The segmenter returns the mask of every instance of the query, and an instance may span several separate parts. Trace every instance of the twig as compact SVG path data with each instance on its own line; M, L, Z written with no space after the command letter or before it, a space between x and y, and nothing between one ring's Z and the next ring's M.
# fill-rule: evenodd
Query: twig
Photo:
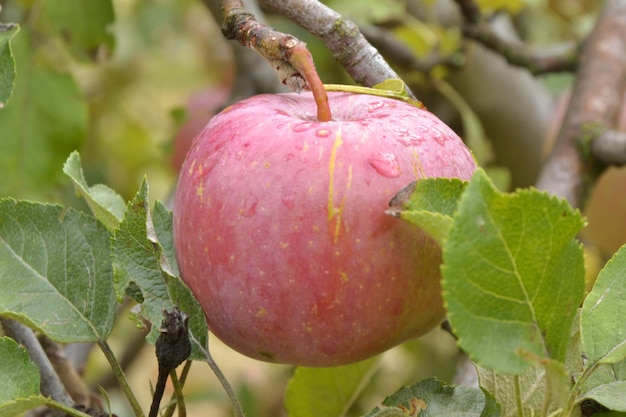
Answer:
M534 75L558 72L571 72L575 70L578 64L578 51L576 45L563 45L559 51L544 55L536 54L527 49L525 45L514 44L504 40L487 24L481 24L479 25L465 25L463 29L463 33L465 37L475 40L504 57L511 64L520 67L525 68Z
M36 364L39 369L41 377L40 390L42 395L48 397L61 404L71 407L73 402L55 371L51 363L34 333L31 329L13 320L0 318L0 322L4 330L5 334L17 341L21 345L25 346L29 353L31 360ZM62 415L62 414L55 410L55 415Z
M121 369L124 371L130 366L141 352L146 345L145 337L147 333L147 330L134 332L129 336L123 347L123 351L117 356L119 357L118 361ZM106 389L116 384L117 380L112 368L105 371L92 386L98 386Z
M584 137L585 127L591 125L616 126L623 97L626 91L626 2L618 0L608 0L599 18L582 51L581 61L569 106L554 148L539 176L537 187L566 199L575 207L582 207L584 196L588 193L583 184L589 184L590 167L579 150L580 139Z
M258 54L248 49L236 46L231 48L234 56L235 76L230 96L226 104L231 104L252 96L257 94L268 93L276 93L284 90L284 86L279 81L273 69L269 66L265 64L265 60ZM202 0L212 15L215 21L220 25L222 21L222 12L220 6L220 2L216 0ZM245 9L252 13L259 22L265 23L264 16L260 8L255 0L244 0L243 3Z
M171 405L167 407L166 411L163 413L163 417L171 417L173 414L178 402L180 401L182 405L182 399L177 398L182 391L182 388L185 383L193 361L187 360L181 372L180 378L174 379L176 378L172 377L172 382L175 389L170 400ZM174 399L176 401L174 404Z
M233 405L234 411L234 415L237 417L245 417L241 404L238 399L233 389L228 380L219 367L213 358L208 349L204 352L205 354L205 359L207 363L218 379L220 383L229 397Z
M278 72L281 82L287 85L294 91L299 91L305 87L312 91L317 107L317 119L322 122L331 120L331 113L326 92L315 68L312 57L305 44L293 36L282 33L262 24L255 19L253 15L245 11L240 0L225 0L223 4L224 20L222 27L222 32L227 39L235 39L244 46L256 51L269 61L273 68Z
M144 417L145 415L138 402L137 398L136 398L120 365L112 350L106 340L99 340L98 344L108 362L115 374L121 389L124 393L136 417Z
M400 78L396 72L392 69L382 56L365 38L360 32L356 24L318 1L312 0L260 0L263 4L284 15L322 40L329 49L334 57L346 70L356 83L369 87L391 78ZM411 98L415 98L414 94L406 87Z
M49 359L54 368L55 372L67 390L74 403L87 407L91 407L92 397L91 392L73 365L68 359L61 345L53 341L44 335L39 335L38 339L46 355Z
M464 18L463 35L480 43L504 57L510 64L525 68L535 75L557 72L568 72L575 71L579 62L578 45L563 45L559 48L552 48L549 53L543 54L529 50L524 44L515 44L505 40L495 32L489 22L480 15L480 9L474 0L455 0Z
M170 379L174 388L174 395L176 399L176 405L178 408L178 417L186 417L186 407L182 390L182 386L179 380L175 370L170 371Z

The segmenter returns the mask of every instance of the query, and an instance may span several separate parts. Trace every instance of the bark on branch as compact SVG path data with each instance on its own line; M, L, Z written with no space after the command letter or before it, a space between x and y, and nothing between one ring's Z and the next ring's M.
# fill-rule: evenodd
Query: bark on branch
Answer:
M305 2L301 0L261 0L261 2L275 11L284 15L323 41L334 57L346 70L353 80L359 84L370 87L390 78L400 78L396 72L392 69L382 56L364 37L355 23L319 2L314 0ZM406 87L411 98L415 98L413 93Z
M305 44L293 36L279 32L257 21L254 16L244 10L241 0L224 0L223 5L223 12L224 16L222 28L222 32L227 39L235 39L244 46L254 50L267 59L278 73L281 81L295 91L303 89L311 89L317 105L317 117L319 121L331 121L331 115L326 92L318 75L311 55L307 49Z
M487 20L481 15L479 5L473 0L455 0L464 19L463 34L466 38L474 40L504 57L510 64L528 69L532 74L536 75L553 72L574 71L578 64L578 45L562 45L558 48L552 48L548 53L540 53L530 50L523 44L516 44L506 41L495 31Z
M626 91L626 2L619 0L610 0L605 3L604 9L582 50L581 61L570 103L553 151L549 157L540 175L537 186L554 194L567 199L572 206L580 207L586 194L584 185L591 182L585 177L592 174L591 163L584 159L579 147L589 127L601 125L611 129L617 125L622 100Z
M40 389L43 396L49 397L58 402L68 406L72 406L73 402L55 371L53 366L47 356L33 331L29 328L13 320L2 318L0 322L5 333L27 349L31 359L38 366L41 377ZM55 410L50 410L53 416L62 416L62 412Z

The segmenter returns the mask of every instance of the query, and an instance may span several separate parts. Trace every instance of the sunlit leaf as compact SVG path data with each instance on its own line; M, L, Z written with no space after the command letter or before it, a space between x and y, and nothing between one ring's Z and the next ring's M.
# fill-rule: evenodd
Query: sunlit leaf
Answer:
M459 202L458 211L444 249L443 283L444 297L452 326L461 346L473 359L484 367L507 373L519 373L531 365L521 354L564 362L569 341L572 321L584 295L584 267L582 249L574 238L584 223L583 217L566 203L537 190L521 190L513 194L505 194L498 192L482 170L478 170L471 180Z

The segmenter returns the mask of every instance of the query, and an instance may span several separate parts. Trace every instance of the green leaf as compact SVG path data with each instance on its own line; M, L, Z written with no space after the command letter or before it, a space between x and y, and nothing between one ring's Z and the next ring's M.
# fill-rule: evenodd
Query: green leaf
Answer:
M203 311L186 285L180 280L173 250L172 225L171 214L162 203L157 203L152 214L149 209L148 192L148 185L145 180L135 197L127 206L124 219L115 232L112 240L115 286L118 299L128 295L141 305L140 315L154 325L146 340L154 344L158 336L158 328L163 318L163 309L171 310L175 305L189 315L190 336L193 342L192 359L205 359L207 354L208 329Z
M17 320L46 334L51 338L60 342L88 342L106 339L112 328L116 311L115 296L112 283L112 270L110 260L110 234L95 218L71 209L65 211L62 207L7 199L0 199L0 301L0 314Z
M398 417L417 416L424 417L447 416L468 417L472 416L481 417L500 417L500 409L492 396L479 389L463 386L452 387L432 378L401 389L383 401L383 403L372 410L366 417Z
M91 187L86 182L81 164L80 154L75 151L70 154L63 167L63 172L73 181L75 190L77 194L85 199L95 217L103 223L111 232L117 227L124 217L125 205L124 199L116 192L107 186L102 184L97 184Z
M626 412L626 381L617 381L599 386L589 391L583 395L581 399L592 399L611 410L616 411Z
M376 23L383 23L391 20L395 21L404 18L406 14L406 7L407 0L388 0L384 2L374 1L368 2L364 8L363 0L326 0L324 3L329 7L337 12L361 23L371 24Z
M156 201L152 214L152 219L157 239L162 248L162 252L164 257L161 261L163 269L173 276L180 276L177 263L174 245L173 234L173 225L172 214L162 202Z
M59 184L63 177L60 168L68 154L79 147L85 136L87 125L87 107L81 92L75 82L69 75L61 74L37 67L32 57L34 52L30 48L30 36L26 29L22 28L20 35L14 38L11 43L16 62L18 75L11 99L4 108L0 110L0 169L2 176L0 183L0 195L31 198L50 191L51 186Z
M2 404L20 398L38 395L40 390L40 378L39 371L36 365L30 360L28 352L25 348L19 346L16 341L8 337L0 337L0 365L0 412L2 409Z
M581 401L586 397L586 393L591 392L605 385L611 385L617 382L626 381L626 360L616 363L609 364L607 363L598 363L592 368L586 370L591 372L580 392L581 394L577 400Z
M487 14L492 13L496 11L505 11L512 14L515 14L521 11L524 7L524 1L520 0L477 0L477 3L482 13Z
M536 190L521 190L512 194L499 193L482 170L477 170L460 200L456 217L443 252L443 293L452 326L461 346L473 359L484 367L507 373L519 373L531 365L521 354L564 362L572 321L583 298L584 290L584 269L582 249L574 238L585 222L580 213L563 201Z
M390 79L378 84L374 87L366 87L354 85L328 84L324 84L325 90L330 91L345 92L355 94L363 94L400 100L419 108L425 108L425 106L418 100L409 97L406 86L400 87L398 85L398 81L404 84L402 80ZM389 90L384 88L393 88L393 90Z
M17 398L12 401L0 402L0 416L18 416L27 411L46 404L48 403L48 399L40 395L34 395L29 397Z
M110 51L114 46L114 39L111 27L115 20L113 6L111 0L44 0L42 6L43 14L48 20L53 29L70 45L75 56L79 58L95 57L99 47L104 46Z
M15 24L0 24L0 109L2 109L12 94L16 72L15 63L10 42L12 37L19 32L19 26Z
M605 266L598 276L592 290L585 298L582 309L580 326L583 348L590 363L615 363L626 359L626 306L624 302L624 295L626 291L626 247L622 247Z
M372 377L379 361L376 357L354 364L329 368L316 368L298 367L288 384L286 392L285 407L290 417L334 417L343 416Z
M502 417L514 417L518 416L516 393L519 389L520 402L523 406L524 415L541 415L545 403L549 404L549 413L561 408L566 404L571 383L570 377L561 364L554 361L549 361L545 364L534 364L517 375L504 374L478 366L477 369L480 386L492 394L500 406ZM546 394L551 397L545 400Z
M390 209L386 212L420 228L429 234L441 247L446 240L453 223L453 217L456 213L458 202L468 183L458 179L440 178L426 178L410 184L398 193L390 202ZM406 197L410 192L410 197Z
M374 89L387 91L399 96L405 97L406 98L410 98L407 90L406 85L401 79L387 79L382 82L377 84L372 87Z

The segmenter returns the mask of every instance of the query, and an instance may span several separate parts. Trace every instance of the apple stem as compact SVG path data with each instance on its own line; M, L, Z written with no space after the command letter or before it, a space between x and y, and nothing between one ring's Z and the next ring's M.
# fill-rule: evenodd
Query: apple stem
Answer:
M313 94L317 107L317 120L323 122L330 121L332 117L326 90L317 73L313 59L305 43L291 35L280 32L258 22L253 15L245 11L240 0L224 0L222 4L224 17L222 32L227 39L234 39L244 46L254 50L266 59L278 73L280 81L295 91L299 92L303 89L309 89Z
M316 70L312 56L306 46L303 42L298 41L291 49L290 62L302 75L306 81L314 97L317 107L317 119L321 122L326 122L331 120L332 116L328 100L327 92Z

